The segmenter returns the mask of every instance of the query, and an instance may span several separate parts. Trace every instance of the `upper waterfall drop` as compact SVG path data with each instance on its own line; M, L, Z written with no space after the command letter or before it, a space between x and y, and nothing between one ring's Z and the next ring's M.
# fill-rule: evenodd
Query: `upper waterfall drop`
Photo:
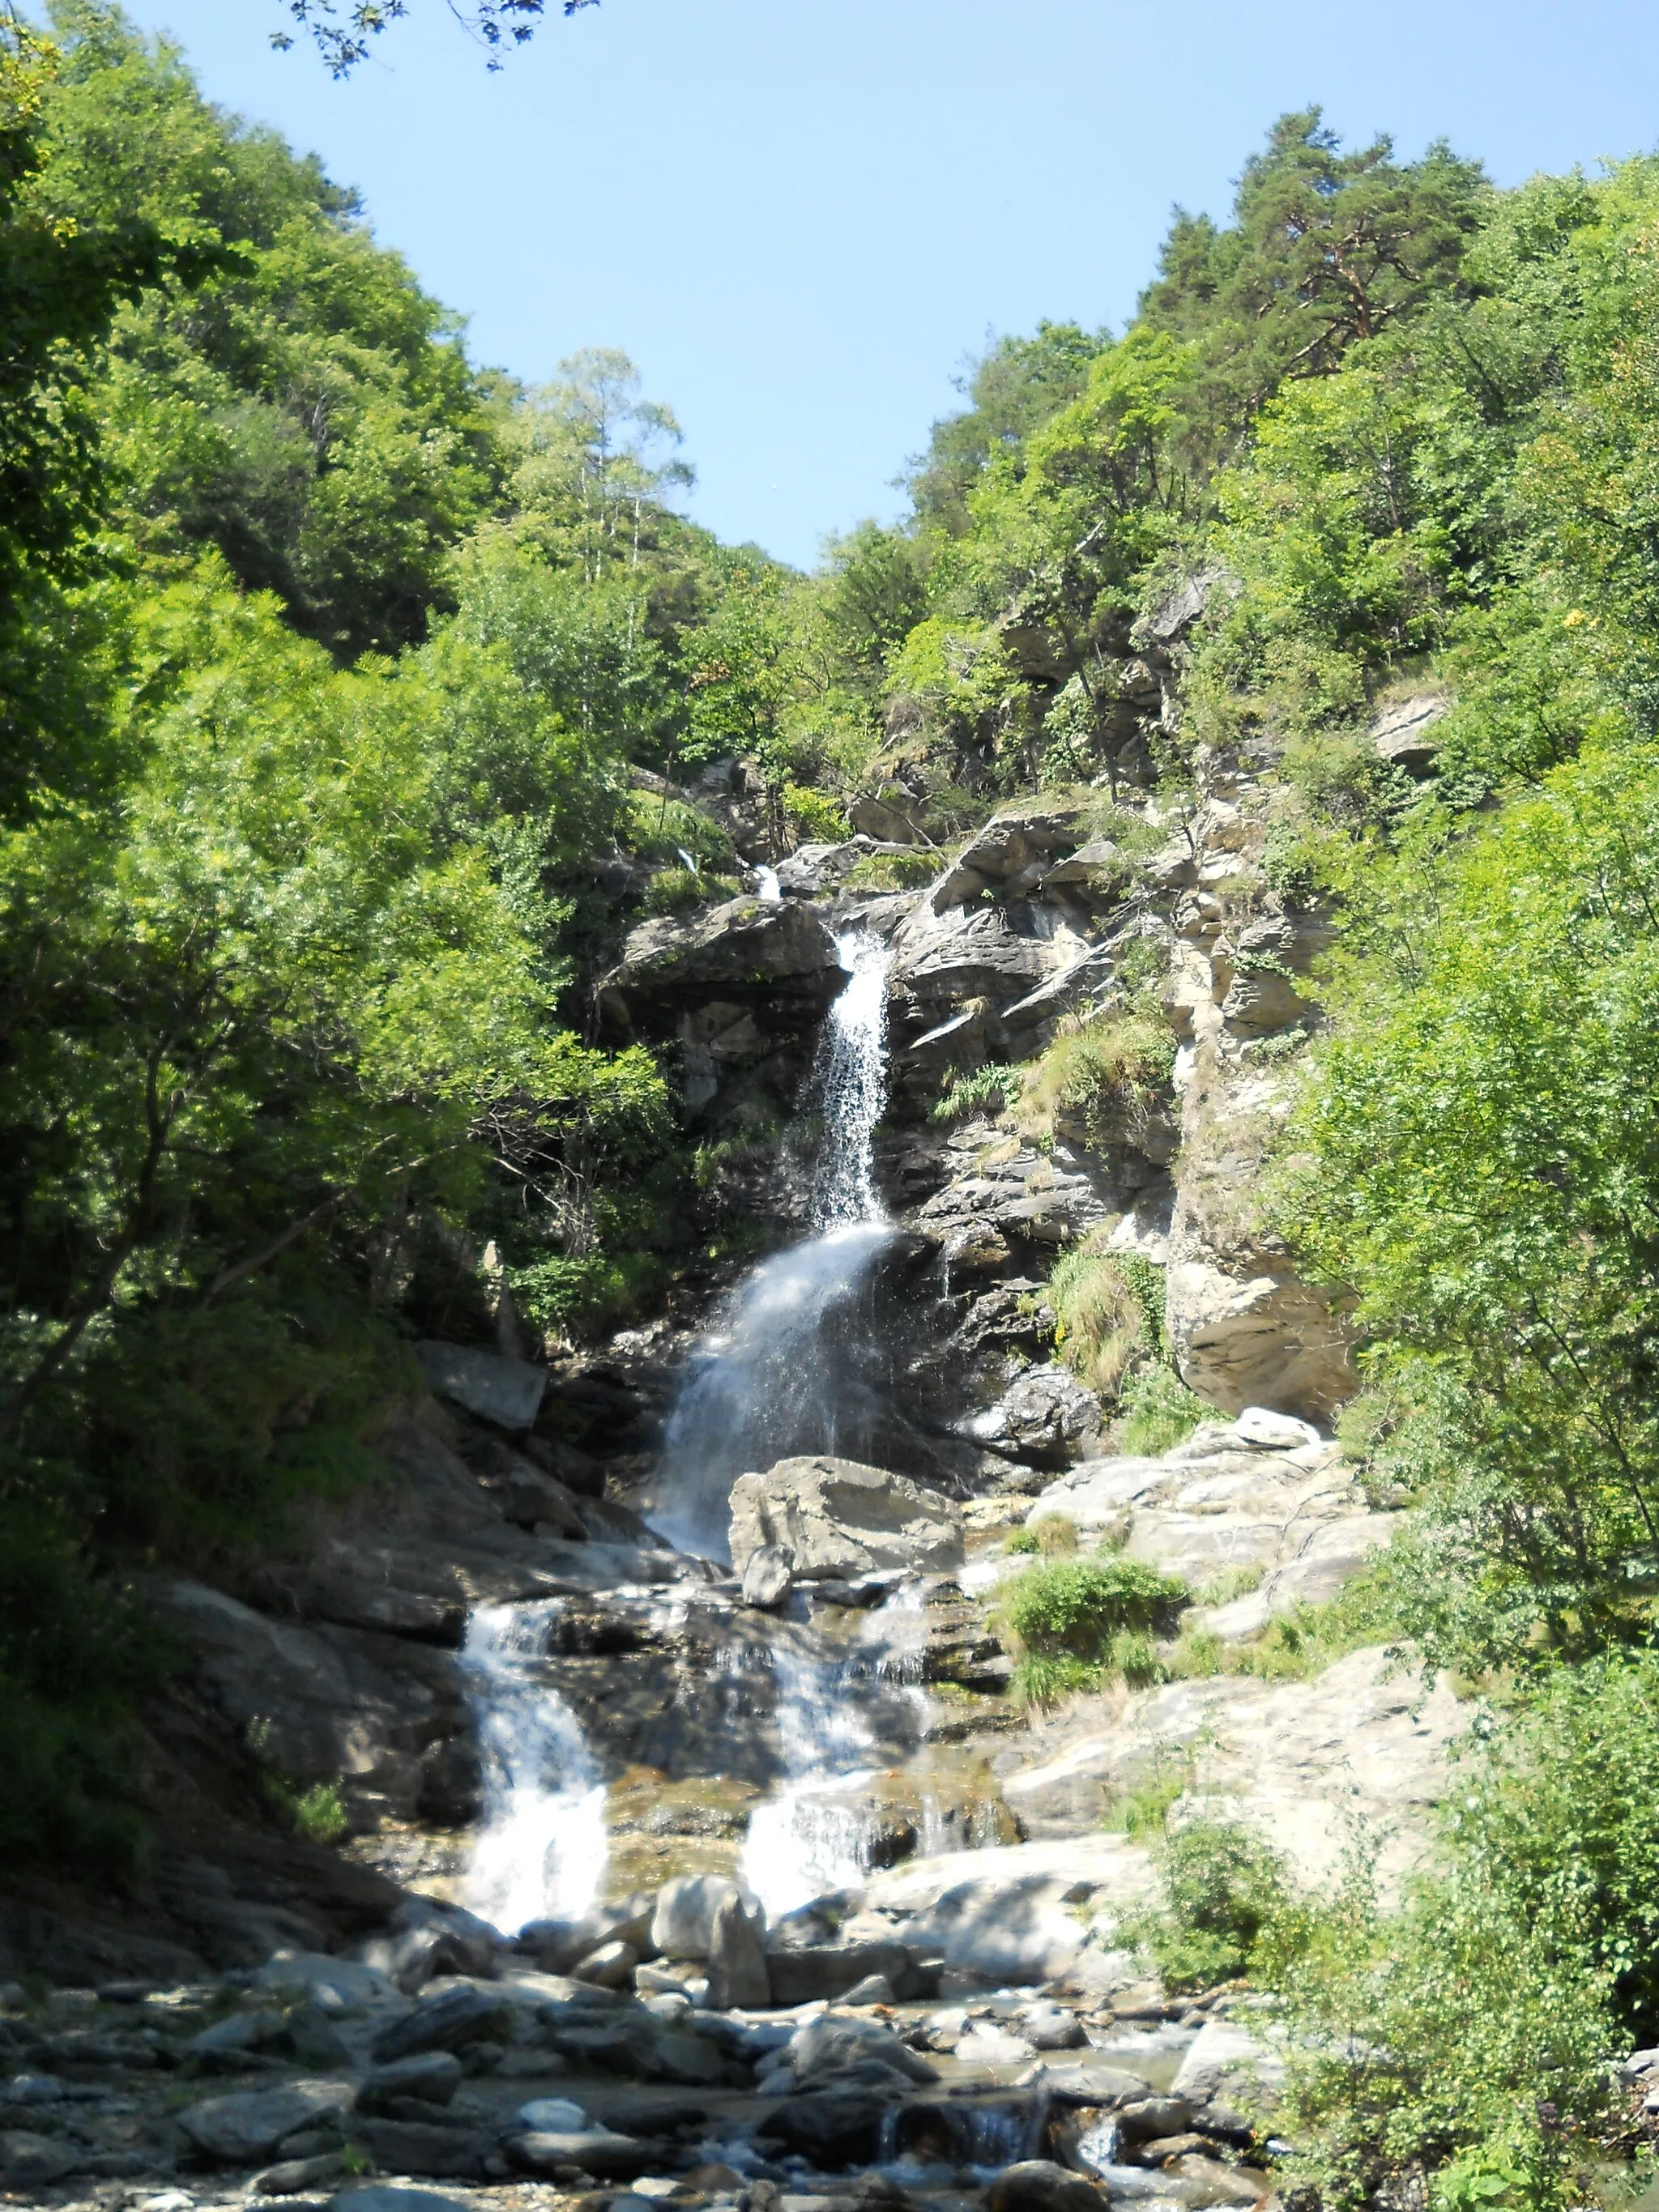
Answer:
M824 1125L811 1183L809 1213L817 1234L762 1261L738 1285L693 1357L670 1415L651 1525L679 1547L722 1559L727 1555L730 1486L739 1474L799 1452L827 1451L854 1455L870 1448L876 1413L856 1371L859 1333L844 1323L876 1257L892 1236L875 1185L872 1139L886 1100L886 988L891 955L881 940L855 930L837 939L838 956L850 979L826 1015L806 1094Z
M822 1231L886 1219L873 1180L873 1134L886 1104L886 990L893 955L883 940L863 932L847 932L837 938L837 956L851 978L828 1012L811 1086L823 1118L824 1133L812 1188L812 1221Z

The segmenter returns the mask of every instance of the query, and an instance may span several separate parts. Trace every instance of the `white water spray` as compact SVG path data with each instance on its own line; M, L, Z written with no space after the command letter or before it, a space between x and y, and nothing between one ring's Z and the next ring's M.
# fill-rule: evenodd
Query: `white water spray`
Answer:
M757 882L757 896L761 902L766 903L781 903L783 896L777 872L770 866L757 863L755 869Z
M483 1808L464 1886L465 1905L504 1931L513 1933L536 1918L577 1919L594 1903L606 1861L605 1789L576 1717L556 1690L538 1678L557 1601L480 1607L471 1614L460 1662L474 1716L483 1770Z

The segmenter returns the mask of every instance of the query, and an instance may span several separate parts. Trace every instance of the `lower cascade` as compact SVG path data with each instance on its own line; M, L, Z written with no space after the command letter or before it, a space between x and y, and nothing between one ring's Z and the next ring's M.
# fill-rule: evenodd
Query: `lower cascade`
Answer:
M463 1886L464 1903L483 1918L509 1934L538 1918L579 1919L598 1897L606 1861L605 1785L579 1723L558 1692L538 1678L557 1601L480 1607L471 1615L462 1662L475 1717L483 1780L482 1814Z

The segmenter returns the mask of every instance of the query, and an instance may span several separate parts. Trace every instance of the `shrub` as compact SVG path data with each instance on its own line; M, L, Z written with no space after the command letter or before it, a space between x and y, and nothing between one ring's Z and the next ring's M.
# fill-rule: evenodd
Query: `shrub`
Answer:
M1054 1559L1026 1569L1006 1588L1001 1613L1012 1635L1024 1651L1051 1657L1068 1656L1096 1665L1111 1661L1115 1640L1127 1632L1144 1633L1168 1620L1188 1597L1186 1584L1139 1562L1115 1559Z
M1214 1410L1185 1388L1172 1368L1156 1363L1130 1376L1121 1389L1119 1402L1121 1419L1115 1439L1119 1449L1127 1455L1156 1456L1183 1441Z
M1075 1522L1065 1515L1051 1512L1041 1516L1030 1524L1030 1533L1035 1537L1037 1550L1047 1558L1073 1555L1079 1550L1079 1533Z
M1157 1906L1120 1921L1120 1929L1150 1954L1165 1987L1171 1990L1200 1990L1243 1973L1250 1967L1267 1929L1285 1915L1290 1904L1284 1861L1254 1834L1236 1824L1196 1820L1166 1829L1158 1850L1160 1900Z
M1133 1143L1144 1132L1167 1086L1173 1069L1175 1040L1166 1024L1149 1013L1115 1012L1070 1018L1042 1057L1027 1071L1023 1094L1023 1121L1029 1134L1056 1133L1091 1145Z
M946 1124L988 1108L996 1115L1009 1110L1018 1103L1022 1089L1022 1071L1006 1066L988 1066L972 1072L952 1072L942 1093L929 1111L929 1120L936 1124Z
M734 851L728 834L701 809L682 799L664 798L645 790L630 791L618 832L619 841L640 859L666 863L688 852L702 868L731 862Z
M1036 1536L1032 1528L1027 1527L1016 1531L1007 1540L1004 1550L1009 1554L1036 1554L1041 1548Z
M1144 1304L1118 1255L1091 1249L1085 1244L1063 1254L1054 1266L1048 1285L1048 1298L1056 1317L1056 1348L1065 1363L1089 1386L1109 1398L1115 1392L1134 1354L1151 1348Z
M810 786L786 783L781 794L785 816L802 842L835 843L845 841L851 833L841 801L831 794Z
M669 868L653 874L641 902L647 914L659 915L684 912L702 905L720 902L739 896L743 887L735 877L681 868Z
M1048 1655L1030 1651L1020 1657L1015 1668L1011 1687L1017 1701L1025 1706L1042 1708L1054 1705L1066 1696L1100 1687L1103 1669L1070 1655Z
M847 888L856 890L896 891L916 888L930 881L940 870L940 856L935 852L919 850L872 854L856 863L844 879Z

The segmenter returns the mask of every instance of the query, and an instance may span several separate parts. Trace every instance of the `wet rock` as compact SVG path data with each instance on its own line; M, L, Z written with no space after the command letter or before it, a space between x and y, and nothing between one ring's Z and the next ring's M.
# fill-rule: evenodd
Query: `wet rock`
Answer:
M1029 2007L1018 2015L1021 2032L1038 2052L1063 2051L1085 2047L1088 2040L1085 2029L1076 2014L1051 2004Z
M1063 1466L1086 1455L1097 1443L1104 1419L1099 1399L1067 1368L1057 1363L1026 1370L993 1407L958 1424L958 1431L999 1455L1033 1466Z
M884 1974L871 1974L848 1990L839 2001L848 2007L892 2006L896 2001L891 1983Z
M793 1552L797 1580L853 1580L881 1569L942 1570L959 1565L964 1557L962 1513L952 1503L913 1481L883 1469L825 1455L781 1460L766 1473L742 1475L731 1491L732 1560L739 1573L762 1547L786 1543Z
M1177 2186L1181 2203L1195 2207L1254 2205L1267 2196L1273 2185L1269 2175L1248 2166L1231 2166L1202 2154L1189 2154L1175 2159L1164 2166L1163 2175Z
M372 2044L372 2055L378 2063L437 2050L458 2051L468 2044L512 2039L511 2008L500 1997L463 1984L422 2000L410 2013L383 2028Z
M789 1595L793 1578L794 1558L793 1549L786 1544L761 1545L750 1554L742 1573L742 1597L744 1604L758 1610L773 1610L781 1605Z
M653 2172L665 2159L665 2146L659 2142L600 2129L587 2129L568 2131L536 2130L509 2133L502 2137L501 2148L508 2163L520 2171L556 2179L562 2172L583 2172L599 2180L630 2181Z
M546 1369L474 1347L424 1340L416 1345L416 1354L429 1387L477 1415L507 1431L525 1431L533 1425L547 1381Z
M990 2069L1022 2064L1036 2056L1036 2045L1024 2036L1011 2033L989 2021L975 2023L957 2045L955 2055L959 2064Z
M1146 2098L1126 2102L1118 2108L1116 2116L1120 2130L1126 2138L1132 2141L1178 2134L1189 2128L1192 2117L1190 2107L1184 2097L1170 2095Z
M803 2157L819 2171L836 2172L854 2165L872 2163L877 2155L885 2101L866 2090L842 2090L784 2097L756 2127L757 2143Z
M672 2028L656 2037L649 2070L653 2078L688 2086L708 2086L724 2079L724 2061L717 2045L708 2039L695 2033L679 2033Z
M19 2190L52 2185L76 2169L78 2154L58 2140L25 2130L0 2130L0 2178L8 2188Z
M763 2008L772 2003L771 1986L764 1947L765 1919L759 1904L734 1887L717 1905L711 1923L708 1966L710 2006L717 2010Z
M384 2114L396 2100L417 2099L434 2106L447 2106L458 2092L464 2075L461 2062L452 2051L432 2050L395 2061L370 2073L356 2093L356 2108L362 2112Z
M185 2107L177 2115L179 2124L193 2146L207 2158L220 2163L251 2165L270 2157L285 2140L325 2119L338 2120L350 2106L353 2093L349 2084L337 2081L319 2080L293 2083L278 2089L239 2093L209 2100Z
M987 2212L1100 2212L1108 2201L1104 2191L1077 2173L1044 2159L1020 2161L1006 2168L994 2181L986 2197Z

